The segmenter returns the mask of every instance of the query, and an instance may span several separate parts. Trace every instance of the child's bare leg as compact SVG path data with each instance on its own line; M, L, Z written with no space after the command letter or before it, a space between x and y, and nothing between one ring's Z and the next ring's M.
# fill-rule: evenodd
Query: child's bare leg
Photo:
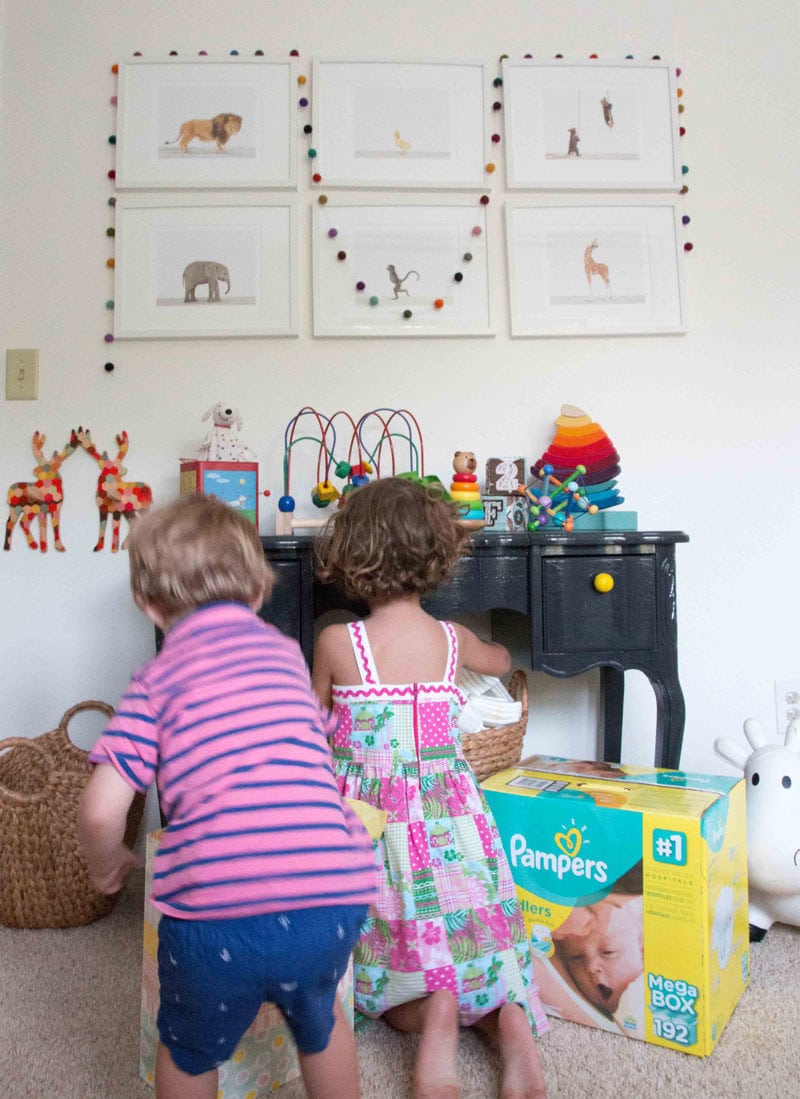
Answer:
M218 1073L215 1069L197 1076L192 1076L178 1068L167 1048L159 1043L156 1056L155 1075L155 1090L157 1099L216 1099L218 1087Z
M426 997L388 1009L382 1016L394 1029L421 1035L414 1071L414 1099L460 1099L461 1091L457 1069L458 1037L459 1033L457 1001L448 991L439 990Z
M500 1099L544 1099L546 1092L545 1082L536 1042L524 1009L518 1004L510 1002L477 1022L475 1026L484 1032L500 1054L502 1070Z
M334 1025L327 1047L321 1052L310 1054L299 1054L299 1063L302 1076L309 1099L357 1099L360 1095L359 1077L354 1034L345 1016L340 1002L337 997L334 1008Z

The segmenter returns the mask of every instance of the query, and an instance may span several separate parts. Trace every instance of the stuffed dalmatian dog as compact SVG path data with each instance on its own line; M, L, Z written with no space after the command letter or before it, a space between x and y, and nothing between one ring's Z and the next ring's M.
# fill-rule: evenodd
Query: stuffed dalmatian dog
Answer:
M227 405L223 402L219 402L206 411L202 418L203 421L213 417L213 425L205 441L198 449L198 459L206 461L252 462L257 460L255 453L240 441L237 432L241 430L242 418L237 408L232 405Z

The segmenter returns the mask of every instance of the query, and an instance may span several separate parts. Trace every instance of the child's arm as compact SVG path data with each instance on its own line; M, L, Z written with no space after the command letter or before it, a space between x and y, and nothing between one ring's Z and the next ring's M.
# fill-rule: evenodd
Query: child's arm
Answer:
M509 651L500 643L482 641L472 631L461 625L455 625L459 641L459 656L461 665L474 672L499 677L509 672L511 668L511 659Z
M131 871L141 864L141 859L123 843L128 811L135 793L134 789L128 785L111 764L97 764L82 796L78 817L78 839L81 852L86 863L91 884L102 894L113 894L119 891Z
M320 702L326 709L330 710L332 705L331 690L333 683L333 666L335 646L335 628L327 627L320 632L315 645L313 656L312 686Z

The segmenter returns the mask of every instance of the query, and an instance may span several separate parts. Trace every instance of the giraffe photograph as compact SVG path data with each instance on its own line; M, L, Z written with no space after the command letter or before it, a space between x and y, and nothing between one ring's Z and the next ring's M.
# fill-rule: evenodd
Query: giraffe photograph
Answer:
M516 202L507 208L507 230L512 336L585 335L686 331L685 293L676 204L663 198L632 205L610 199L592 206L556 199L538 204Z

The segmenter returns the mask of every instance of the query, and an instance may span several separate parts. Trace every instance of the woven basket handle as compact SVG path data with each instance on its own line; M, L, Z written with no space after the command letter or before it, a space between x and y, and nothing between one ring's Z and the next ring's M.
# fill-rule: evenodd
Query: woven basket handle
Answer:
M514 700L522 702L522 710L524 714L528 709L528 689L526 672L522 669L516 669L512 674L509 681L508 688L509 692Z
M108 719L115 713L114 708L107 703L97 700L87 700L76 704L68 709L64 714L58 726L57 731L63 738L66 743L78 750L76 745L72 741L68 733L68 725L73 716L82 711L87 710L100 710Z
M38 755L40 764L43 764L45 781L41 790L32 794L22 794L9 788L0 781L0 799L12 804L23 805L37 801L48 795L47 782L53 772L53 766L48 753L37 744L34 739L22 737L11 737L0 740L0 753L10 747L26 748Z

